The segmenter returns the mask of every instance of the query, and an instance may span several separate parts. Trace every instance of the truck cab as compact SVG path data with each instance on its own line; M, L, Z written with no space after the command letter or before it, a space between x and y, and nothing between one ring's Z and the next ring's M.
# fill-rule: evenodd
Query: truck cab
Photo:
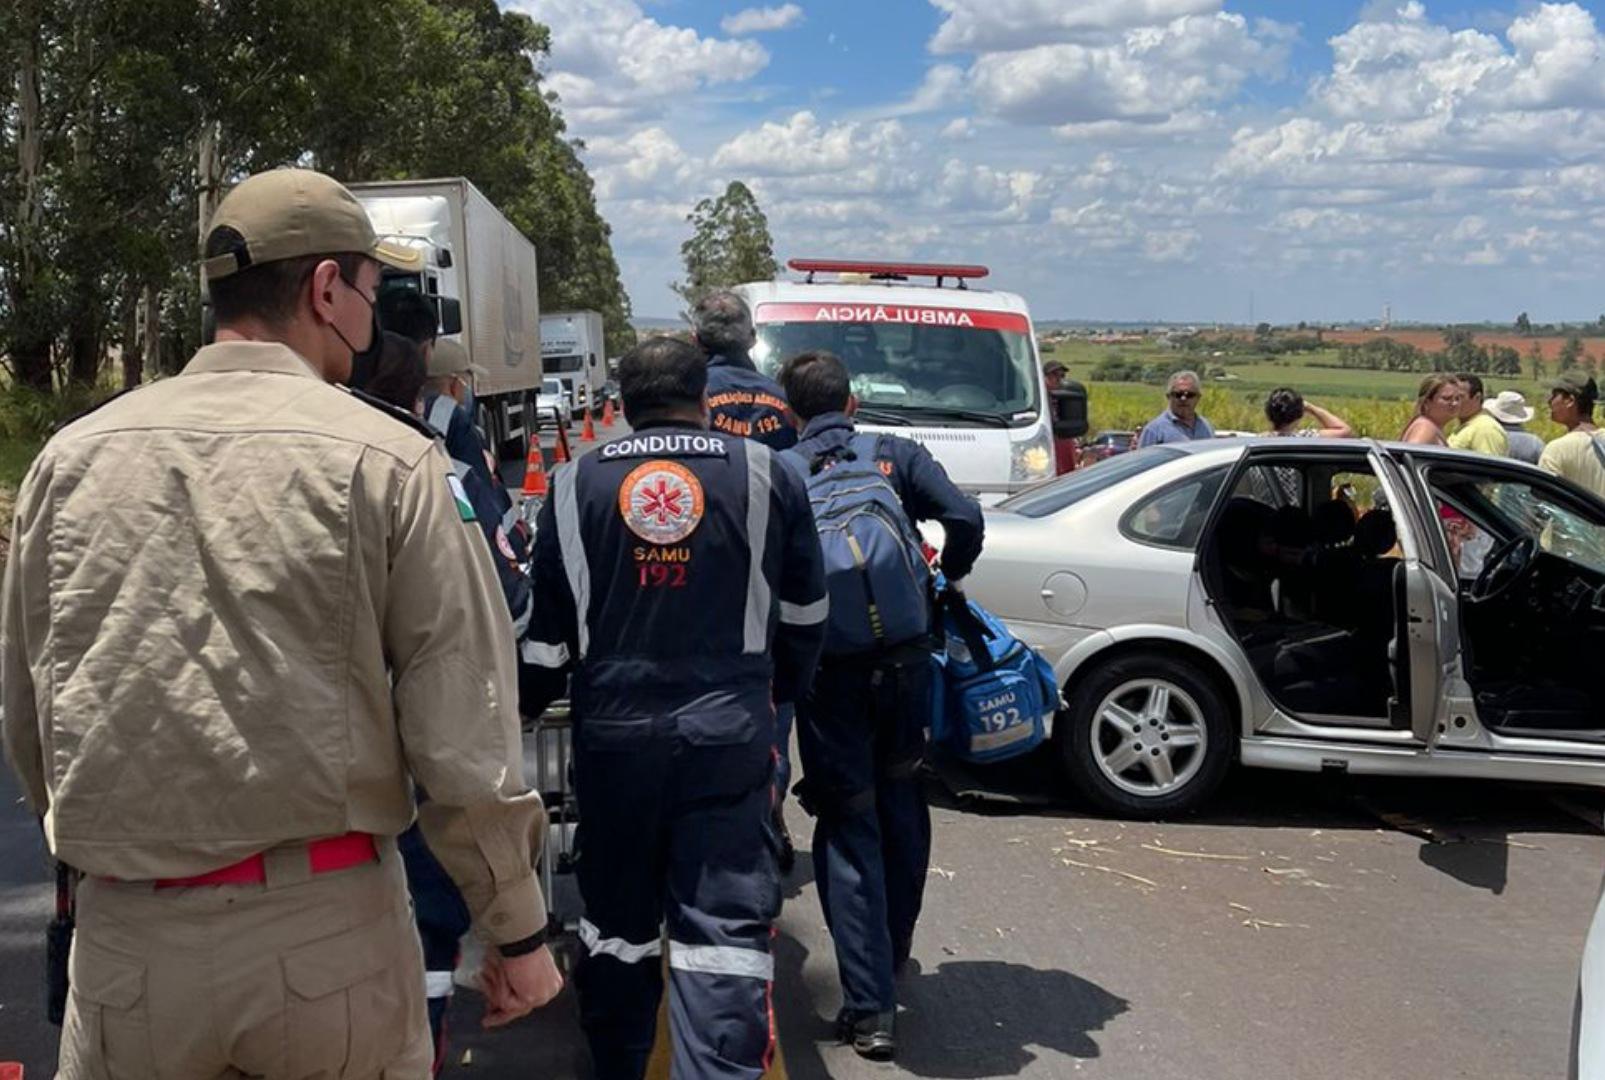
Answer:
M745 284L736 288L753 312L758 341L752 355L759 369L773 377L788 358L809 350L828 350L842 359L851 372L859 429L907 437L925 445L958 485L989 504L1056 475L1052 398L1045 385L1029 311L1021 296L974 287L971 283L988 275L986 267L796 259L787 265L803 279Z

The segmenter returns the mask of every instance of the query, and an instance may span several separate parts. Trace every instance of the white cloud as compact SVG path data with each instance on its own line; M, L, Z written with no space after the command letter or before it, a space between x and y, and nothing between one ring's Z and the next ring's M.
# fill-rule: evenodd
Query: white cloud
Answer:
M721 28L725 33L735 36L777 31L795 27L803 21L804 10L797 3L786 3L778 6L749 8L726 16L721 20Z
M1242 15L1219 13L1178 18L1165 24L1135 28L1096 44L1060 43L982 55L969 73L979 107L1014 122L1068 127L1110 122L1132 125L1163 125L1197 108L1230 99L1251 76L1275 76L1287 61L1288 39L1276 23L1252 28Z
M660 115L667 102L711 85L747 81L769 64L769 53L754 41L707 38L688 28L666 25L645 14L635 0L506 0L507 4L550 26L553 35L548 84L562 99L565 115L584 129L609 128Z
M998 287L1025 292L1040 316L1240 318L1251 287L1271 320L1373 315L1387 299L1410 318L1487 318L1518 296L1535 317L1558 318L1597 305L1597 272L1605 244L1605 34L1581 4L1500 0L1508 14L1445 25L1420 2L1380 0L1332 37L1321 72L1266 106L1259 85L1284 79L1294 30L1227 11L1224 0L931 0L943 18L918 83L880 101L759 80L769 54L732 34L756 32L748 9L711 34L672 25L675 6L655 0L505 0L550 21L555 32L548 77L584 150L624 273L643 315L668 312L690 205L736 178L749 182L770 220L778 255L847 253L989 262ZM833 51L874 52L876 40L847 25L832 29Z
M664 187L676 187L691 179L693 172L690 159L673 137L660 126L639 130L625 137L600 136L586 142L586 157L594 163L593 172L599 198L608 199L649 194Z
M867 123L847 121L822 125L813 112L805 110L793 114L785 123L766 122L759 127L740 133L718 148L712 157L712 164L719 169L758 175L815 177L896 159L910 142L902 125L896 120Z
M930 44L935 53L1003 51L1163 23L1182 16L1219 12L1222 0L930 0L946 16Z

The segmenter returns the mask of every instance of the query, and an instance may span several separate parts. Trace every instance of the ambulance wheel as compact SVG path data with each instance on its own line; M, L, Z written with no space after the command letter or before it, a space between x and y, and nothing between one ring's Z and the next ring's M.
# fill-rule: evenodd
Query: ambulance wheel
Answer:
M1157 651L1124 655L1098 665L1084 678L1078 680L1056 733L1071 783L1101 808L1122 817L1153 818L1187 812L1197 808L1221 782L1232 760L1234 747L1233 713L1218 682L1195 664Z

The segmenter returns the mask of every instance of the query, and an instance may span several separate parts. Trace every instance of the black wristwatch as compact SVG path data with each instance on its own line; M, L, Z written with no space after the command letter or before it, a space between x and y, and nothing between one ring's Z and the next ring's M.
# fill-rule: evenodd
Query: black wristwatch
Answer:
M549 924L535 933L523 939L497 946L500 955L506 958L515 958L532 953L547 945L549 937Z

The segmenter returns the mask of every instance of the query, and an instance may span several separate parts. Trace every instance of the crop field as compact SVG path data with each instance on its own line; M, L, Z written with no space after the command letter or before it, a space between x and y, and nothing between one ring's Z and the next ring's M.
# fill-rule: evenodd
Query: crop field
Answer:
M1426 328L1410 329L1391 329L1387 331L1365 330L1323 330L1325 340L1340 344L1360 345L1385 338L1414 346L1426 352L1440 351L1443 347L1442 331ZM1475 344L1488 347L1507 346L1519 352L1525 361L1533 347L1537 345L1546 361L1555 361L1568 338L1560 335L1538 336L1525 336L1512 333L1477 333L1472 337ZM1605 359L1605 338L1583 338L1582 343L1586 352L1598 359Z
M1263 413L1263 402L1270 390L1288 386L1346 419L1361 436L1389 439L1398 438L1411 417L1421 374L1340 368L1338 349L1266 359L1243 359L1182 352L1157 345L1105 345L1072 339L1058 341L1043 358L1066 363L1072 377L1087 386L1092 431L1135 430L1165 408L1162 387L1144 383L1094 381L1090 375L1100 361L1113 357L1158 365L1172 370L1224 368L1226 378L1206 378L1202 412L1217 429L1259 432L1269 427ZM1547 440L1561 434L1561 429L1547 420L1545 385L1527 375L1520 378L1485 377L1490 395L1504 389L1520 389L1539 415L1528 428ZM1442 347L1439 335L1433 347Z

